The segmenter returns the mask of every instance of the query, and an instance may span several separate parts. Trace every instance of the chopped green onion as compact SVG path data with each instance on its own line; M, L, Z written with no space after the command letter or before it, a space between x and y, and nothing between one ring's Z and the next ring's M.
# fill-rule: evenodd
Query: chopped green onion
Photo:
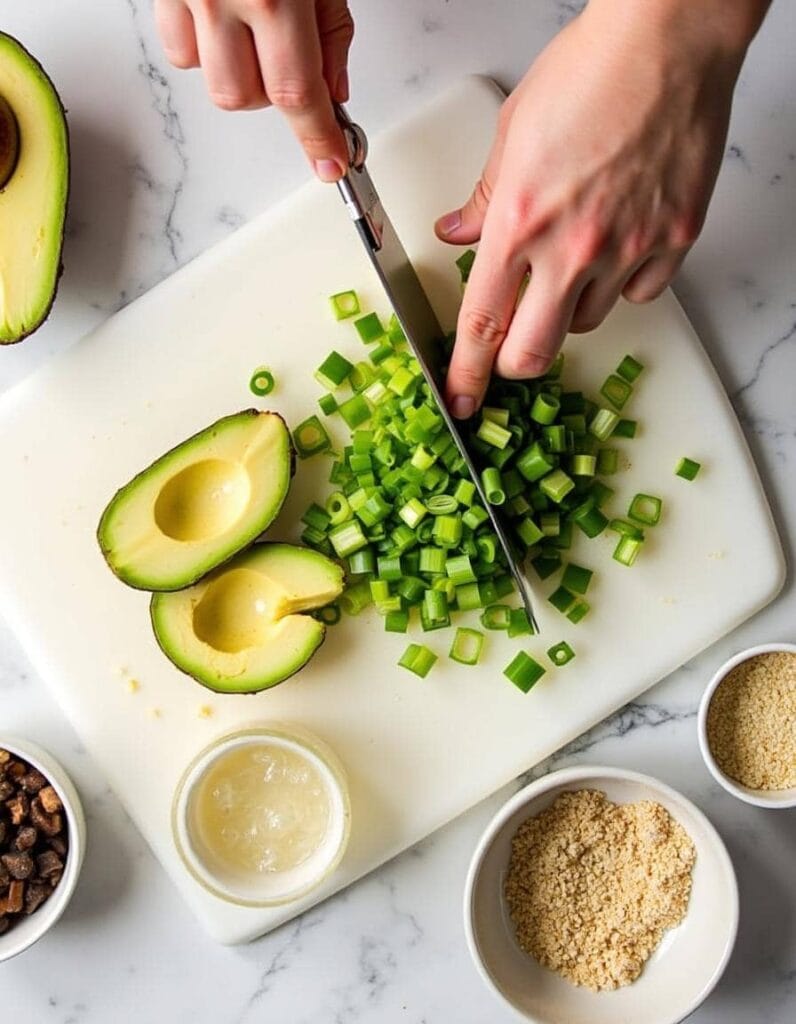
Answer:
M701 463L686 457L684 457L679 460L675 471L676 475L686 480L691 481L695 479L701 468Z
M539 488L542 493L558 504L574 489L575 485L574 481L562 470L558 468L547 474L539 483Z
M331 525L336 526L342 524L351 517L351 509L349 501L343 493L338 491L333 493L327 498L326 505L326 511L330 518Z
M336 351L332 351L314 373L315 378L324 387L331 391L341 386L350 375L353 369L353 364Z
M535 442L518 455L516 463L517 469L527 481L533 482L543 477L555 468L553 463L538 441Z
M368 547L353 552L347 559L348 575L362 575L374 573L376 569L376 557L372 548Z
M586 601L581 598L576 598L573 604L566 613L567 618L574 624L578 623L587 615L590 610L590 606Z
M459 268L462 286L467 283L476 255L475 251L471 249L466 249L455 261L456 266Z
M621 410L624 406L631 395L633 390L631 384L621 377L613 374L607 377L600 389L600 392L615 409Z
M597 457L589 454L576 454L572 456L571 470L574 476L594 477L597 466Z
M655 496L639 493L632 498L628 512L629 519L647 526L654 526L659 522L662 510L662 500Z
M528 549L532 547L545 536L543 532L530 516L525 516L516 528L517 534Z
M637 430L637 421L629 419L620 419L613 432L613 436L619 438L634 438Z
M456 512L459 506L457 500L452 495L442 494L433 495L426 499L425 505L429 513L436 516L443 515L450 515Z
M545 673L544 667L524 651L520 651L504 670L504 674L518 689L527 694Z
M593 571L570 562L565 569L561 580L562 586L575 593L582 595L587 593L593 575Z
M480 617L481 624L487 629L494 630L507 630L510 623L511 613L512 609L507 605L501 604L492 604L485 608Z
M404 653L398 662L399 666L407 669L416 675L421 678L425 678L437 660L437 655L428 648L423 645L413 644L409 644Z
M589 431L601 441L606 441L615 430L619 420L619 415L606 408L599 408L592 419L589 425Z
M510 412L508 408L499 407L483 406L481 410L483 419L489 420L496 423L505 428L509 426Z
M341 615L341 611L338 604L332 603L318 610L316 616L319 620L326 625L335 625L340 621Z
M592 484L589 493L589 497L593 502L596 507L601 508L610 498L614 493L613 489L609 487L600 480L595 480Z
M331 440L327 432L317 416L312 415L293 429L292 435L295 448L299 457L305 459L321 452L328 451L331 447Z
M269 369L265 367L259 367L252 375L249 384L250 390L259 397L265 397L273 391L275 384L275 380L273 375Z
M644 532L637 526L624 519L616 518L609 521L609 529L622 535L627 536L642 541L644 538Z
M445 570L448 577L456 586L463 584L476 582L476 577L473 571L469 556L465 554L452 557L446 559L445 566Z
M346 614L354 616L358 615L364 608L372 604L372 598L370 588L368 581L361 581L348 587L340 597L338 602L341 608Z
M443 514L435 517L433 524L432 537L441 547L454 547L460 542L462 534L462 518L458 514L454 515Z
M427 619L432 623L438 623L448 619L448 603L445 591L432 588L427 588L424 593L422 611Z
M586 502L575 510L572 514L572 520L589 538L593 538L600 534L608 526L609 520L598 508L590 502Z
M604 475L611 475L617 472L619 451L615 448L603 447L597 452L597 472Z
M378 340L386 333L379 317L375 312L372 312L354 321L354 325L363 343L368 344Z
M484 635L475 629L459 627L456 631L450 650L449 656L452 660L464 665L472 666L477 664L480 658L484 642Z
M399 509L398 514L407 526L413 529L422 521L428 511L425 505L417 498L411 498L408 502Z
M400 556L385 556L377 557L377 575L379 580L386 581L397 581L401 579L403 575Z
M549 602L559 611L566 614L576 600L576 596L569 590L563 586L559 586L548 598Z
M557 667L561 667L569 663L575 656L575 652L567 642L563 641L547 649L547 654L552 663Z
M331 530L328 536L338 557L346 557L359 549L367 546L367 540L362 531L360 524L355 520L351 520Z
M458 505L465 507L472 506L476 490L475 484L471 480L462 478L458 482L453 492L453 496Z
M508 634L509 638L513 638L517 636L533 634L534 630L531 624L526 611L524 608L510 609L508 629Z
M623 379L629 383L632 384L642 372L644 368L643 364L629 354L624 356L617 368L616 373Z
M371 417L371 412L367 402L363 396L359 394L355 394L338 406L338 411L348 426L353 429L365 422Z
M643 543L640 539L625 535L621 535L613 554L615 560L628 567L632 566L636 559Z
M321 531L325 531L331 522L331 518L327 511L315 503L312 503L301 517L301 521L310 527L313 527Z
M542 425L549 425L553 423L560 410L560 401L554 396L541 391L535 398L530 413L531 419Z
M547 579L560 569L562 563L560 555L556 552L545 552L532 559L530 563L541 580Z
M384 618L384 628L386 632L403 633L407 632L409 620L409 613L408 609L401 609L387 612Z
M512 434L498 423L489 419L483 418L476 435L480 439L490 446L500 449L505 449L512 438Z
M387 333L389 339L395 346L406 341L406 337L398 319L395 313L392 313L388 322Z
M330 415L337 411L338 406L337 401L333 394L327 393L318 398L318 404L322 412L326 415Z
M481 475L482 485L488 502L493 505L502 505L505 501L506 497L505 492L502 487L502 482L499 470L491 466L484 469Z
M424 574L432 575L435 574L445 574L445 568L447 557L446 552L442 548L427 546L420 549L419 571Z
M543 435L548 452L560 454L566 452L566 427L562 424L554 424L543 427Z
M356 292L352 290L348 290L331 295L329 300L336 320L340 321L356 315L360 312L360 303Z

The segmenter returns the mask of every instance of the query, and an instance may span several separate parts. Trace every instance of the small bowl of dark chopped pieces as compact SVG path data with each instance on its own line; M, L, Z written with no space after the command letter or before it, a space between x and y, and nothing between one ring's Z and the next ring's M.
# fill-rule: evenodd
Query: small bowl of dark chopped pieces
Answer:
M62 914L72 895L81 869L85 844L85 819L78 794L62 767L45 751L26 740L0 736L0 962L7 960L28 948L46 933Z

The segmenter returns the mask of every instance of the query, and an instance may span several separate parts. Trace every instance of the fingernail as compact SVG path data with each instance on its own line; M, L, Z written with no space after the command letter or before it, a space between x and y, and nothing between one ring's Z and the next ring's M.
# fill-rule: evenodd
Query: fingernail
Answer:
M328 159L321 159L314 162L315 173L321 181L330 183L338 181L343 175L343 169L336 161Z
M461 214L458 209L441 217L437 223L437 227L440 233L446 236L451 234L458 230L461 225Z
M335 97L338 102L346 102L349 97L349 78L347 69L344 69L338 74L335 87Z
M458 419L468 419L473 413L475 409L475 400L470 396L465 396L461 395L454 397L451 406L451 410L454 417Z

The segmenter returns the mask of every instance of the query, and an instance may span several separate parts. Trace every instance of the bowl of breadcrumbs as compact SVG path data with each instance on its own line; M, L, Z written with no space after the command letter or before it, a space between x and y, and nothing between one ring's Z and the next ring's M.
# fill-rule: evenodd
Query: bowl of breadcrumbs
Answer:
M578 767L554 772L525 787L504 805L487 828L473 856L465 888L464 913L467 942L479 973L498 998L533 1024L678 1024L701 1004L719 980L734 946L738 921L738 891L733 867L721 838L701 811L682 795L656 779L618 768Z
M727 662L713 677L702 698L698 719L699 744L706 764L715 779L729 792L740 799L757 806L772 808L796 808L796 644L779 643L762 645L743 651Z

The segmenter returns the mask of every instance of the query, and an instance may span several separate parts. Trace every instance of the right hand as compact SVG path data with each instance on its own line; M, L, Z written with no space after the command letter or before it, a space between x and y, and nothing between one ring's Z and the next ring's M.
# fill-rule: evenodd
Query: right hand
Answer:
M333 103L348 100L347 56L355 28L346 0L155 0L156 20L167 58L176 68L202 67L210 96L215 104L225 110L248 110L273 105L285 115L319 179L329 182L340 180L348 166L348 153L345 139L335 117Z

